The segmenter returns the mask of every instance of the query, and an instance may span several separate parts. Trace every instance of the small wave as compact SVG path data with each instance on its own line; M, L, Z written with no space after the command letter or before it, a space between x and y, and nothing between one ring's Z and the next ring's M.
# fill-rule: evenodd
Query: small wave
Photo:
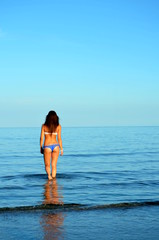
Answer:
M91 206L73 203L67 204L44 204L32 206L26 206L12 207L8 207L0 208L0 213L4 212L13 211L25 211L44 210L76 210L74 211L80 210L84 211L91 210L114 209L131 208L149 206L159 206L159 201L151 201L149 202L132 202L114 203L110 204L98 205Z
M85 157L89 158L92 157L98 157L113 156L128 155L132 155L129 153L90 153L92 154L88 153L90 154L68 154L66 155L65 153L64 157L67 157L65 158L70 157L78 158Z
M24 176L22 177L27 178L46 178L47 175L45 174L24 174Z
M88 157L105 157L109 156L107 157L112 156L127 156L138 155L151 154L149 155L154 154L159 154L159 152L153 151L149 152L151 151L144 151L146 152L142 151L144 152L124 152L114 153L116 152L112 153L93 153L89 154L91 153L86 154L88 153L78 154L66 154L62 157L72 157L77 158L86 157L90 158Z
M0 177L5 180L12 180L20 178L42 178L40 179L44 178L45 179L46 178L46 174L19 174L11 176L9 175Z
M89 209L87 210L92 210L107 209L111 209L111 208L113 209L128 208L142 207L147 206L159 206L159 201L152 202L152 201L150 202L127 202L112 204L108 204L102 205L92 206L84 209L86 210Z
M60 209L74 209L82 207L82 205L73 203L69 204L64 204L60 203L62 204L44 204L32 206L26 206L10 207L6 207L0 208L0 212L13 211L26 211L43 210Z
M0 187L0 190L4 191L5 189L5 191L8 190L17 190L15 191L20 190L24 190L27 188L19 186L15 186L11 185L11 186Z

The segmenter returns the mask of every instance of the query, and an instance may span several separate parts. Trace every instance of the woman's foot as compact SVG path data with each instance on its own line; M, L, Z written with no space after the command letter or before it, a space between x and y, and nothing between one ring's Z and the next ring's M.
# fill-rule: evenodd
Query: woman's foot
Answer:
M48 175L48 180L52 180L52 179L51 175Z

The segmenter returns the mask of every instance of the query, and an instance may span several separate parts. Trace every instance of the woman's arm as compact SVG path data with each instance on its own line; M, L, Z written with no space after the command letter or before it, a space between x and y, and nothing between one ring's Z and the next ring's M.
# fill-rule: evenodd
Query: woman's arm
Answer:
M60 146L61 151L61 155L63 155L63 149L62 145L61 132L61 124L60 126L59 124L57 133L58 135L58 142Z
M40 151L42 154L42 148L44 137L44 125L42 125L41 129L40 142Z

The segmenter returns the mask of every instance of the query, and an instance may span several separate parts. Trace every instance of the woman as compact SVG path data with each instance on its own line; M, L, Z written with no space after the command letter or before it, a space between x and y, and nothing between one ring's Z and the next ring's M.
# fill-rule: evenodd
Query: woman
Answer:
M40 149L41 153L44 153L44 157L45 169L48 175L48 179L51 180L51 179L56 177L56 167L58 159L59 153L59 147L61 150L61 155L63 155L62 141L61 136L61 126L59 123L59 118L56 113L55 111L50 111L46 117L45 123L43 124L41 129L40 144ZM51 163L52 167L52 171L51 172L50 165L50 160L52 160ZM44 142L44 147L43 144L43 140Z

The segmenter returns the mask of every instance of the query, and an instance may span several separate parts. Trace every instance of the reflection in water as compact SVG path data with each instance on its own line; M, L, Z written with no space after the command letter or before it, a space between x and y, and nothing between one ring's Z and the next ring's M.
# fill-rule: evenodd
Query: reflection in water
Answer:
M52 180L54 181L49 181L48 179L44 187L44 199L43 204L58 204L62 205L63 203L62 198L63 198L61 194L59 193L58 188L57 180L55 179Z
M63 212L46 213L46 211L41 217L41 224L43 228L44 232L44 238L45 240L49 240L56 239L54 240L63 239L63 226L64 216ZM63 203L62 198L63 198L61 194L59 194L57 180L55 179L52 181L47 181L44 188L44 199L43 204L47 204L62 205Z

